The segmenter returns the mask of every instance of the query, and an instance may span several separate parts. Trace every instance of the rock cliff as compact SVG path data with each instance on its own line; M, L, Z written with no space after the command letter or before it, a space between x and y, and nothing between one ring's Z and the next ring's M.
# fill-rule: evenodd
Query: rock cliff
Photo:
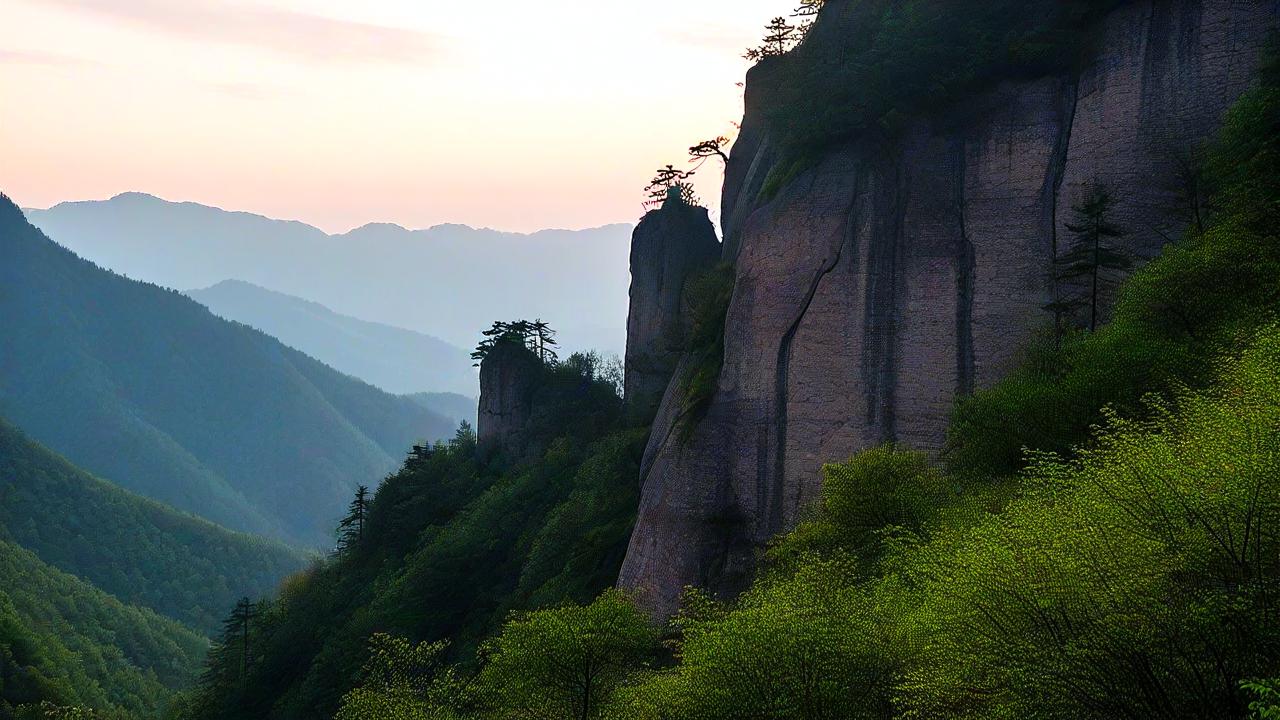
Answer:
M764 204L757 202L761 185L776 159L755 99L769 90L767 65L748 76L747 112L726 173L723 205L725 256L736 264L736 288L727 319L724 363L715 400L687 442L672 433L681 379L679 371L660 408L644 463L641 508L620 579L658 613L670 613L687 584L733 595L749 582L756 552L768 538L794 523L800 509L818 495L820 465L888 440L932 451L940 447L955 396L992 383L1010 368L1020 344L1047 319L1041 309L1053 296L1048 270L1073 205L1095 183L1107 184L1119 201L1113 219L1129 231L1125 241L1136 255L1149 258L1185 227L1185 201L1178 189L1183 154L1211 135L1230 105L1249 83L1268 33L1280 16L1278 0L1133 0L1108 15L1086 62L1076 72L998 85L941 117L917 120L890 150L833 149Z
M478 407L477 430L478 443L483 452L497 452L517 462L528 459L531 452L530 421L533 415L533 403L542 372L542 364L536 355L519 342L498 342L482 361L480 369L480 395Z
M648 417L655 411L679 361L684 346L687 318L683 306L683 290L686 279L714 265L720 259L720 244L706 209L687 205L678 199L666 201L661 209L650 211L633 232L630 258L631 280L626 352L625 395L628 405L637 416Z

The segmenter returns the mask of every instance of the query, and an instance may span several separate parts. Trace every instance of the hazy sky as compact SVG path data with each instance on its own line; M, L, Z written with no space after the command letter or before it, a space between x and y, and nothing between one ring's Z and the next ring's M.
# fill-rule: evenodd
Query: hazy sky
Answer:
M661 163L683 163L685 148L702 138L730 132L741 111L742 49L756 39L768 18L789 11L790 0L543 0L43 0L0 0L0 188L24 206L43 207L63 200L104 198L129 189L298 220L339 232L375 219L417 227L452 221L514 230L590 226L639 218L642 186ZM708 201L718 195L719 169L707 164L700 188Z

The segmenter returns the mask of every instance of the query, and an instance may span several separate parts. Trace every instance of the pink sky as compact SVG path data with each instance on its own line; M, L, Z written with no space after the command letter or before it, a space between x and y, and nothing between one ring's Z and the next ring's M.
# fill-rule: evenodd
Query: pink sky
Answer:
M643 185L659 165L684 162L685 148L702 138L729 133L741 113L742 52L770 17L790 11L788 0L649 0L645 3L497 0L482 3L435 0L240 0L0 0L0 188L24 206L43 207L65 200L98 199L131 190L308 222L334 232L379 220L418 228L449 221L521 231L550 227L584 227L638 219ZM714 212L720 181L719 167L707 164L698 186Z

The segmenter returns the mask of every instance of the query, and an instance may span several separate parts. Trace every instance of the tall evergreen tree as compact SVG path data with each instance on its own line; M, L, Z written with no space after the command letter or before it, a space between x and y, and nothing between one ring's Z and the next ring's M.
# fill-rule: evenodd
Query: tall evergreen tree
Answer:
M544 363L553 364L558 360L558 354L553 349L559 345L555 338L556 332L544 321L537 319L530 326L532 348Z
M368 505L369 487L360 484L350 505L348 513L339 523L339 552L346 551L357 546L363 538Z
M757 62L765 58L781 56L795 46L802 36L801 28L793 24L784 16L774 17L766 27L762 43L759 47L749 49L743 57L752 62Z
M1047 306L1059 320L1078 307L1089 307L1088 327L1090 331L1096 330L1099 318L1100 297L1104 284L1103 272L1108 271L1127 271L1133 267L1132 255L1112 242L1127 235L1125 230L1109 219L1116 202L1105 186L1095 185L1082 202L1072 208L1074 221L1065 224L1073 239L1072 246L1054 259L1053 276L1060 286L1084 283L1085 289L1083 297L1060 293L1055 302Z

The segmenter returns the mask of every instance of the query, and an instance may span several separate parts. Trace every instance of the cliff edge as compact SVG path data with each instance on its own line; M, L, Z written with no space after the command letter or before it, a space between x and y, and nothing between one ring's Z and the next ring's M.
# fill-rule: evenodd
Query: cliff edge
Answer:
M955 397L992 383L1010 369L1022 344L1047 321L1043 308L1054 296L1050 270L1074 206L1090 188L1105 183L1117 200L1113 219L1128 231L1122 242L1137 258L1150 258L1187 226L1179 184L1184 152L1206 140L1253 77L1260 52L1280 16L1278 0L1133 0L1106 15L1079 70L998 84L959 106L910 123L890 148L832 147L763 203L760 191L777 158L757 102L771 82L766 62L748 76L747 112L727 168L723 210L725 259L735 263L736 286L726 321L724 362L715 399L689 438L673 431L682 380L678 371L659 410L645 459L638 519L619 581L658 614L674 612L683 587L694 584L730 596L749 584L757 552L770 537L794 524L802 507L818 497L820 465L887 441L938 451Z

